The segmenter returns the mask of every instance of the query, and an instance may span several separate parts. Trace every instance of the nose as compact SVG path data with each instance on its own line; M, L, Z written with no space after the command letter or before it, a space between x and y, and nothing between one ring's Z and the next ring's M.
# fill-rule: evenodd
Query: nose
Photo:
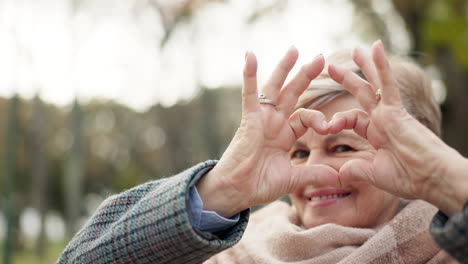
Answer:
M322 151L316 150L308 152L310 153L307 159L307 165L321 164L329 166L333 168L338 171L339 171L340 167L341 167L342 163L336 158L331 157Z

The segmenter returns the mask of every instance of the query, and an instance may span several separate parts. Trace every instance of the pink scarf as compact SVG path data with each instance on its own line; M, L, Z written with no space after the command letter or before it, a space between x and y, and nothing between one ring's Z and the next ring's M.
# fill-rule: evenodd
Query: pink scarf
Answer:
M409 203L387 224L377 229L344 227L334 224L327 224L309 229L302 228L294 209L286 203L277 201L252 214L244 236L237 245L216 255L204 263L208 264L219 263L225 264L236 263L248 264L253 263L266 263L270 264L283 263L323 264L334 263L354 263L358 264L381 263L456 263L432 241L428 229L431 220L437 209L424 201L413 201Z

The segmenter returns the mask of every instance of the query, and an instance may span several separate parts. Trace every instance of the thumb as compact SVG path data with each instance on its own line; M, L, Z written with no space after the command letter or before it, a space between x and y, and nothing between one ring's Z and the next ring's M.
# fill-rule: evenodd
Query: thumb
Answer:
M292 192L299 188L309 185L328 186L340 186L340 183L338 175L338 171L329 166L321 164L313 164L315 165L306 166L294 167L292 173L292 183L291 188L288 192Z
M372 162L367 160L359 159L354 159L347 162L341 166L339 173L339 179L342 185L346 185L351 182L360 181L366 181L371 183L375 183L374 172L373 174L374 168Z

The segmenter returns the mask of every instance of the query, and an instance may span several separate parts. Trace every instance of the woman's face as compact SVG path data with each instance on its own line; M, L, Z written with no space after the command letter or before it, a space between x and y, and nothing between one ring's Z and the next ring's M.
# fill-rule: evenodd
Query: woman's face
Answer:
M376 188L365 182L343 183L344 187L340 189L328 186L311 185L300 189L290 195L293 204L296 208L304 226L309 228L328 223L333 223L345 226L356 227L374 227L389 221L396 213L400 201L397 197ZM319 135L310 128L307 133L297 140L290 152L291 163L296 166L305 166L313 164L324 164L339 170L344 163L353 159L359 159L372 160L377 151L366 140L350 130L345 130L335 135ZM326 116L329 121L335 113L357 108L362 109L356 100L350 95L343 95L319 109Z

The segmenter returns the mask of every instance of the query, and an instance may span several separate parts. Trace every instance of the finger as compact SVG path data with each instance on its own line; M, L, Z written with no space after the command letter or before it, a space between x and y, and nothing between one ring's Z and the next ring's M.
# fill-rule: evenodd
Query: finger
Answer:
M328 72L330 77L335 81L340 84L355 97L363 108L369 113L377 106L377 101L375 97L375 93L373 89L369 83L360 77L355 73L348 69L343 68L342 66L330 64L328 68Z
M386 104L393 104L401 102L400 96L398 88L398 83L394 77L387 58L386 57L383 44L380 40L373 44L372 50L373 60L376 66L377 72L380 78L382 86L381 88L382 96L382 101Z
M323 55L319 54L311 63L304 65L301 69L296 75L285 87L281 89L277 101L277 109L283 113L288 116L293 112L299 97L309 85L311 81L317 77L320 74L324 67L324 60Z
M373 184L375 182L374 173L374 168L372 162L367 160L359 159L354 159L349 161L342 165L339 171L339 179L341 183L344 186L348 185L353 182L360 181L364 181L369 182Z
M292 170L292 183L289 192L293 192L299 188L309 185L326 186L331 186L340 187L341 185L338 173L336 170L329 166L321 164L313 164L315 165L303 166L294 166Z
M367 139L367 130L370 123L369 119L369 115L365 112L361 110L357 109L353 109L343 112L339 112L335 114L329 122L328 133L335 134L340 132L345 129L353 129L356 133L362 137Z
M266 96L268 98L272 100L276 100L280 91L280 90L284 83L289 73L295 64L297 60L298 56L298 51L293 45L287 52L285 56L281 60L276 67L269 80L264 87L263 92Z
M307 129L311 128L320 134L327 134L328 128L328 123L323 113L319 111L301 108L296 111L289 119L290 126L295 134L296 138L299 138L306 133Z
M259 106L258 102L257 83L257 75L256 77L257 69L257 61L255 56L252 52L248 51L245 56L245 63L243 75L242 103L242 107L243 113L247 113L256 111Z
M365 77L371 85L373 92L377 91L377 89L381 88L381 82L374 64L370 57L366 53L363 49L358 47L353 50L352 56L353 60L360 69Z

